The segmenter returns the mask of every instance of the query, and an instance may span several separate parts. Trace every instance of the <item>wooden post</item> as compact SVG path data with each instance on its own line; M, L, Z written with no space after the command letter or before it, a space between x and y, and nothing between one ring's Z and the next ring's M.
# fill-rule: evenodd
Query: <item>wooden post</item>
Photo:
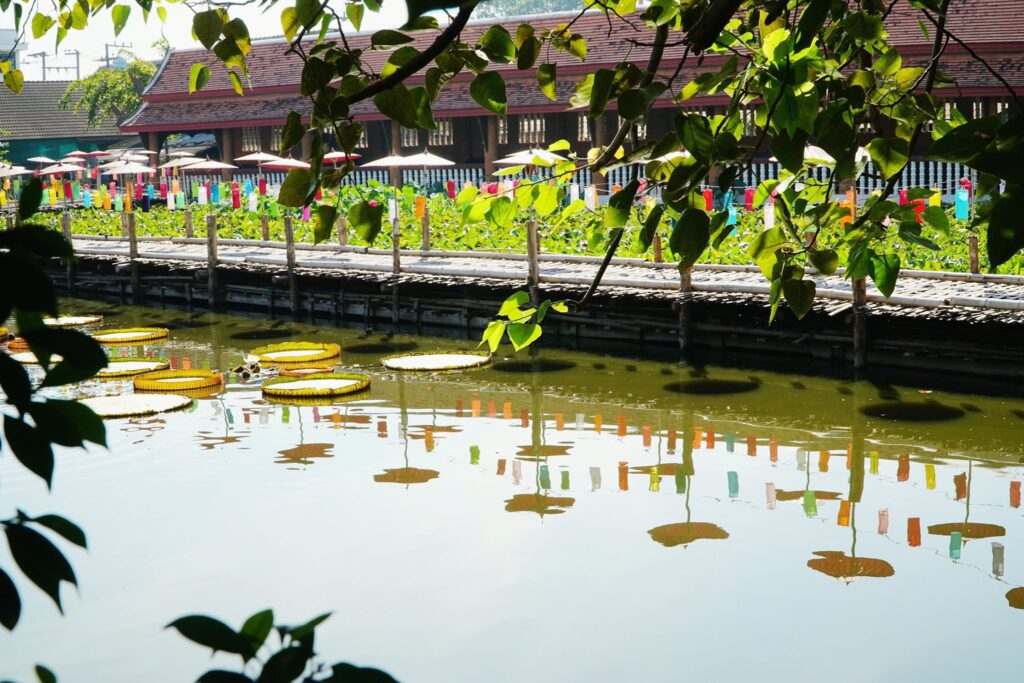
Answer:
M682 294L679 305L678 337L681 360L688 360L692 349L692 343L690 301L692 294L692 268L689 268L681 272L680 287Z
M191 211L189 209L185 209L183 215L185 234L186 238L193 238L194 234L193 224Z
M211 213L206 216L207 228L208 268L208 309L215 310L220 307L217 272L218 256L217 221L215 214Z
M531 303L534 307L539 306L539 243L536 220L531 219L527 223L528 286L530 295Z
M664 260L663 256L662 245L660 235L655 234L652 241L654 260L655 263L662 263Z
M295 252L294 233L292 219L292 215L286 214L284 218L284 230L286 246L286 264L288 280L290 308L293 316L298 316L299 312L299 296L295 274L295 261L296 257Z
M125 220L129 244L130 280L132 292L132 299L134 304L141 305L142 301L142 297L141 276L138 261L138 248L136 224L136 218L134 213L125 214Z
M269 216L265 213L261 215L261 233L263 241L269 241L270 239Z
M121 234L122 237L128 237L127 218L128 214L122 212L121 214L120 212Z
M977 236L971 235L969 238L969 255L970 273L975 274L980 274L979 259L979 241Z
M865 372L868 364L867 357L868 336L867 331L866 308L867 299L865 278L860 278L852 282L853 298L853 335L854 371L857 378Z
M15 227L14 213L8 213L5 218L6 218L6 229L10 230Z
M73 238L71 221L72 221L71 215L69 211L64 211L61 216L61 223L63 235L73 252ZM72 259L66 260L66 290L68 295L71 295L73 286L73 270Z
M393 329L396 334L400 329L399 290L399 280L401 267L400 258L400 222L397 212L397 201L396 203L396 215L392 222L392 234L393 275L392 292L392 307Z
M343 246L348 245L348 235L347 224L345 216L339 214L337 221L337 227L339 244Z
M430 221L429 208L425 208L424 216L421 221L421 227L422 241L421 246L423 251L429 251L431 247Z

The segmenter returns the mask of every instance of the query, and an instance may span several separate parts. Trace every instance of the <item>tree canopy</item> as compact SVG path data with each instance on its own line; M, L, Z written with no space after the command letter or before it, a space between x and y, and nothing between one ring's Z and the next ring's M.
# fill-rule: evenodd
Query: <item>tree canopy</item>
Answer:
M111 118L121 122L138 109L142 102L141 94L156 72L156 67L152 62L139 59L130 53L126 53L130 60L125 68L104 68L69 84L59 103L60 107L76 114L84 110L90 126L96 126Z

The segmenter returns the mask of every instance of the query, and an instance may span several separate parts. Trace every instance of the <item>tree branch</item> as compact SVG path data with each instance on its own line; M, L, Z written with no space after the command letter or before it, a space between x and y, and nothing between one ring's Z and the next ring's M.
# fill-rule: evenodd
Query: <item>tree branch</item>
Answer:
M388 90L403 82L407 78L421 70L456 40L467 23L480 0L474 0L460 6L458 13L453 20L430 46L410 61L386 77L373 83L348 98L349 104L354 104Z

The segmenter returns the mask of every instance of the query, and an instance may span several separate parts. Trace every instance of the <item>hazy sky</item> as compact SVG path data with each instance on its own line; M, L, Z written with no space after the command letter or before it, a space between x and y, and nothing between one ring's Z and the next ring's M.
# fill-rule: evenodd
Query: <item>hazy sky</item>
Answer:
M39 60L26 55L42 51L47 53L47 67L60 66L73 67L68 71L48 71L47 80L74 80L75 57L64 52L78 49L81 53L81 72L83 76L99 68L103 64L95 60L104 56L104 44L116 41L109 12L92 20L86 31L72 31L56 49L54 28L41 40L31 40L31 31L27 32L22 69L27 80L42 80L42 70ZM131 50L141 57L155 59L159 53L150 46L163 34L175 48L199 46L191 34L192 11L180 4L166 5L168 12L167 23L161 24L154 10L147 23L143 21L141 8L131 2L131 16L116 42L132 44ZM231 16L244 19L253 38L281 35L280 12L294 2L281 2L265 11L255 7L230 7ZM406 15L405 3L401 0L384 0L380 14L366 13L361 29L396 28L404 23ZM13 14L8 10L0 20L0 27L13 28ZM118 51L111 47L111 56Z

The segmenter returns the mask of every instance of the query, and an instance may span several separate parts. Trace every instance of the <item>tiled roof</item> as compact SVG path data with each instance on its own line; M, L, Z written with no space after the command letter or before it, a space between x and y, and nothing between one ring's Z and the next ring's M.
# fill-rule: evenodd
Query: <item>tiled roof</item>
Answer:
M55 138L116 137L122 135L113 118L103 122L96 128L90 127L84 111L77 114L60 109L58 104L70 82L64 81L24 82L22 92L16 95L5 87L0 87L0 128L5 139L16 140Z
M1024 43L1024 0L953 0L948 26L957 35L969 43L1002 42ZM574 24L572 30L586 36L588 45L587 67L591 69L600 64L614 64L625 58L636 62L645 60L650 48L630 44L631 39L650 40L649 33L638 20L630 19L641 29L637 33L623 21L607 21L602 13L589 12ZM248 60L252 88L298 87L302 61L295 54L286 54L287 44L282 38L255 41ZM231 90L226 71L208 51L201 49L170 52L146 95L153 96L188 93L189 73L193 63L205 63L211 67L211 76L205 91ZM906 0L900 0L887 26L892 44L904 46L914 45L927 46L932 41L923 35L918 22L920 14L912 9ZM463 41L472 42L493 23L501 23L513 33L520 20L510 18L500 22L473 22L463 31ZM576 13L529 18L529 22L539 30L565 23ZM363 58L372 69L379 71L391 52L384 50L366 50ZM561 66L580 65L576 59L562 52L551 50L544 53L541 61L553 61ZM414 33L415 41L411 46L421 49L432 43L437 34L434 30ZM369 48L370 33L360 33L348 38L351 48ZM671 45L665 51L664 64L680 58L684 48L680 45ZM515 70L515 65L495 65L498 70ZM191 99L199 99L203 93L197 93Z

